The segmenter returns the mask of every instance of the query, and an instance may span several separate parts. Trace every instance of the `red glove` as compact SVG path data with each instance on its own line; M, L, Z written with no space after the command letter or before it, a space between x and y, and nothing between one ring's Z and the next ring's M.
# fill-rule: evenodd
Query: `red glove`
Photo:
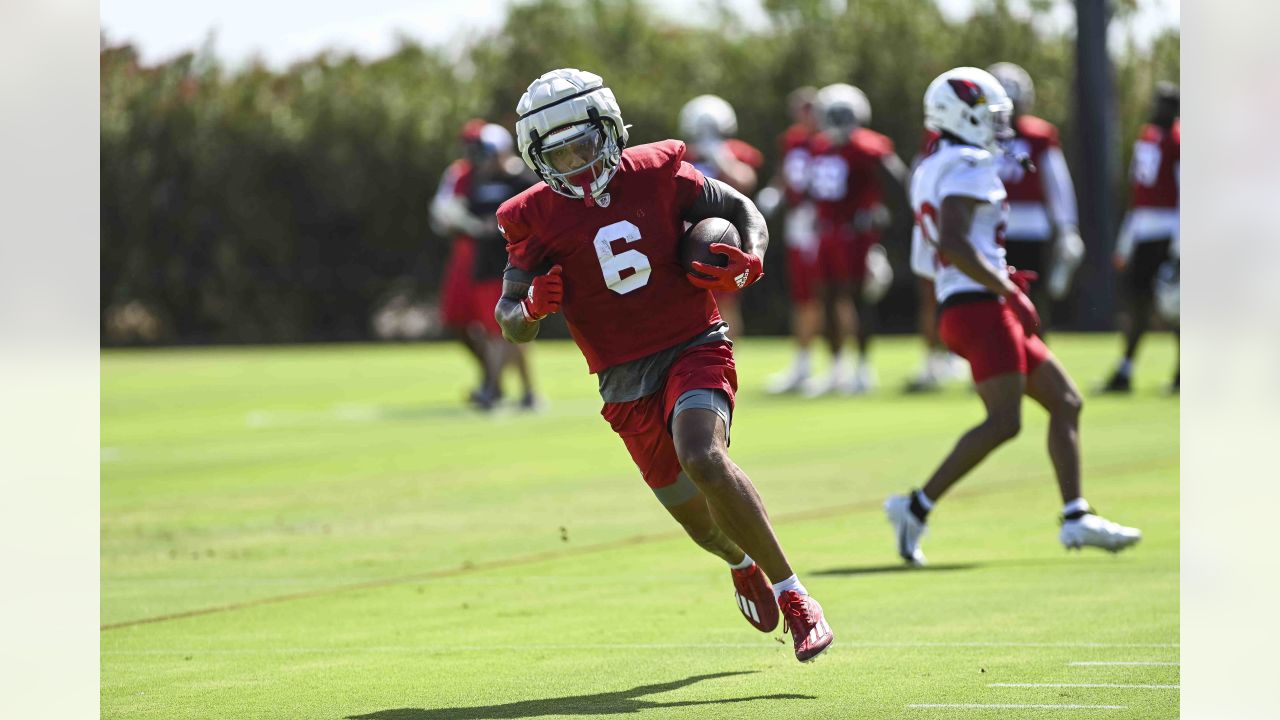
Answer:
M1011 280L1023 293L1028 293L1031 283L1040 278L1038 272L1027 270L1020 270L1012 266L1008 266L1008 273Z
M1040 327L1040 319L1033 303L1020 288L1015 288L1015 290L1005 296L1006 303L1014 312L1023 328L1026 337L1032 337Z
M710 244L709 249L714 253L728 257L728 263L725 268L694 261L690 263L695 271L709 277L701 277L691 272L687 274L690 283L701 288L714 291L731 292L740 290L753 284L764 276L762 259L753 254L747 253L732 245L720 243Z
M527 297L521 303L526 320L531 322L540 320L548 315L559 311L563 297L563 280L561 276L562 269L561 265L555 265L546 274L535 277L530 285Z

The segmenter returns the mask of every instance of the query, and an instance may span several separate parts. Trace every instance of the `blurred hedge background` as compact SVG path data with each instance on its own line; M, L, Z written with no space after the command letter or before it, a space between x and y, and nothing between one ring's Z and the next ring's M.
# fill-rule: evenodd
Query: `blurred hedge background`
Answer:
M276 71L254 64L232 70L201 49L156 66L142 66L133 47L104 44L101 54L101 210L103 343L113 344L334 341L373 338L379 308L409 304L430 310L438 288L449 243L429 230L428 205L444 167L458 152L455 140L462 122L475 115L513 126L515 103L530 80L547 69L570 65L600 73L617 94L636 143L672 137L682 102L706 91L724 96L737 110L741 137L766 151L765 182L777 163L777 137L788 123L785 96L797 86L849 82L863 88L873 104L872 127L891 136L908 163L920 140L920 96L929 80L949 67L1009 60L1024 65L1036 81L1038 114L1059 125L1072 164L1080 150L1073 141L1074 41L1069 35L1039 32L1036 16L1051 12L1053 0L1030 0L1031 15L1012 12L1006 0L982 1L969 19L950 22L930 0L848 0L840 10L825 0L765 0L773 29L751 31L727 8L710 24L690 28L653 15L639 0L536 0L512 7L502 28L458 46L428 47L404 39L397 52L375 61L327 53ZM1145 117L1155 80L1179 77L1179 35L1171 30L1142 50L1130 39L1114 59L1117 157L1114 188L1120 210L1125 205L1124 169L1135 130ZM744 297L749 333L780 333L786 330L785 274L777 263L762 285ZM910 330L914 303L906 256L906 228L897 228L889 243L898 277L881 313L887 330ZM1071 327L1078 298L1057 309L1058 327ZM1120 32L1134 0L1115 6Z

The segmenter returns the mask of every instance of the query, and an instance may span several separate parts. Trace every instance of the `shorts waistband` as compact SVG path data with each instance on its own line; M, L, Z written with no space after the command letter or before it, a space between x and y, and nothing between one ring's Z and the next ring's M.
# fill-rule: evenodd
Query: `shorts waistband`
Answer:
M998 302L999 296L988 291L967 291L953 294L944 299L939 305L939 313L956 306L989 301Z

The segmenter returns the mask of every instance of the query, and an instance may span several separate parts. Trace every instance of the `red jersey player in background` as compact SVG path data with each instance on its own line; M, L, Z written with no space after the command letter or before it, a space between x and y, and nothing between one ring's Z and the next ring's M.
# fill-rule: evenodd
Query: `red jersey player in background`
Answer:
M808 195L810 148L818 129L815 107L817 89L810 87L800 87L789 95L789 107L793 123L779 138L781 157L780 168L768 185L757 197L757 204L767 217L772 217L779 207L785 207L784 240L786 246L789 293L791 304L791 330L796 343L796 354L791 367L769 378L767 388L770 393L787 393L801 390L809 379L812 368L811 345L821 328L821 308L816 295L816 280L818 273L818 241L816 223L816 212Z
M893 280L883 248L878 245L882 231L889 225L890 214L884 204L887 193L897 208L907 208L905 185L908 170L894 152L891 139L866 127L870 120L871 107L861 91L849 85L837 84L824 87L817 95L818 118L821 131L812 141L808 193L815 205L819 232L818 277L826 324L826 338L832 354L832 368L827 378L816 379L804 389L810 397L834 391L864 393L875 385L868 357L874 306ZM856 338L859 356L857 368L851 372L843 352L844 339L851 329Z
M735 292L760 279L769 235L763 218L750 200L723 182L707 178L684 159L685 144L671 140L626 149L628 133L615 97L596 74L564 68L542 75L530 85L518 104L517 136L522 157L544 180L501 206L496 216L508 243L509 266L495 314L509 340L523 343L536 338L542 318L561 310L591 372L597 374L604 416L621 438L654 494L697 544L729 564L739 610L754 627L767 633L777 626L780 609L799 661L810 660L828 647L834 638L820 607L798 580L776 538L763 505L751 481L727 453L737 380L732 347L710 291ZM744 249L718 243L711 249L728 257L726 268L695 264L710 280L687 274L680 261L679 242L685 225L709 217L725 217L736 226Z
M479 398L483 389L491 384L486 350L488 343L483 328L483 318L477 314L472 281L475 244L471 233L480 229L480 220L466 212L466 196L473 162L481 156L480 133L486 122L476 117L464 124L459 137L464 156L453 161L445 170L431 204L430 212L432 229L439 234L451 236L451 248L445 267L440 294L440 303L443 325L464 345L480 372L480 383L471 394L473 403Z
M1139 541L1142 533L1096 516L1080 491L1079 423L1083 399L1063 367L1035 333L1040 319L1026 292L1026 277L1007 266L1002 239L1007 214L1006 191L999 177L997 159L1011 135L1012 103L998 81L984 70L964 66L946 72L933 81L924 94L925 126L940 133L937 149L920 161L912 177L911 198L922 237L937 249L934 280L940 310L939 335L949 347L969 361L976 390L987 413L983 421L965 432L922 488L888 498L884 509L893 528L898 554L908 563L921 564L926 560L920 546L929 513L944 494L995 450L1020 432L1022 397L1029 396L1049 413L1048 448L1064 507L1059 539L1066 548L1093 546L1115 552Z
M685 159L707 177L719 180L748 197L754 193L758 182L757 172L764 161L760 151L751 145L735 137L737 133L736 113L730 104L721 97L713 95L702 95L689 100L679 113L679 128L686 145ZM717 293L716 298L722 317L733 331L740 336L744 331L743 319L736 293Z
M1041 336L1048 323L1049 300L1062 300L1066 295L1072 278L1084 257L1084 246L1079 234L1076 196L1071 176L1059 143L1057 127L1031 114L1035 98L1033 80L1021 66L1002 61L987 69L1002 85L1013 103L1014 111L1012 126L1014 134L998 161L1001 179L1007 191L1010 212L1006 231L1006 250L1008 262L1019 269L1033 272L1040 277L1031 281L1029 294L1042 314Z
M1141 338L1149 326L1158 274L1162 265L1172 263L1175 267L1179 257L1180 222L1179 217L1180 195L1179 169L1180 163L1180 94L1178 86L1163 81L1157 87L1151 121L1143 126L1135 143L1130 169L1131 191L1131 207L1124 220L1116 244L1113 260L1116 270L1120 273L1128 312L1123 332L1125 345L1123 358L1103 388L1105 392L1127 393L1131 391L1133 362ZM1176 368L1169 391L1179 392L1180 373Z

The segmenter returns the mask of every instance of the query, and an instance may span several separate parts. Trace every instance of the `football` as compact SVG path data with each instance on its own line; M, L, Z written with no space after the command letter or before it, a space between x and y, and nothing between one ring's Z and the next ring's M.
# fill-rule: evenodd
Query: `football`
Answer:
M680 241L681 262L686 271L695 275L705 276L693 270L692 262L697 261L705 264L723 267L727 265L728 259L724 255L712 252L709 247L713 244L722 243L741 248L741 242L738 232L731 222L722 218L705 218L687 229Z

